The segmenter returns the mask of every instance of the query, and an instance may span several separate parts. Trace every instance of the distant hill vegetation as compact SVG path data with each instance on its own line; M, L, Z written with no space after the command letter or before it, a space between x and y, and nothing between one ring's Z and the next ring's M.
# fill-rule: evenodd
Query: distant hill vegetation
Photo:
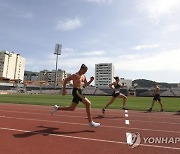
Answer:
M147 87L145 88L149 87L147 88L153 87L156 82L160 87L165 88L177 88L178 87L177 83L171 83L157 82L149 80L143 79L137 79L132 82L133 85L137 84L139 88L140 87Z

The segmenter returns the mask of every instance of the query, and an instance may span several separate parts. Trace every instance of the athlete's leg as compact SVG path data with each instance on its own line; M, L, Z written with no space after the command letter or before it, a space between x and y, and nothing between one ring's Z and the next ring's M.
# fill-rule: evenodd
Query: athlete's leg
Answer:
M155 100L152 100L151 108L155 107L154 106Z
M70 111L74 111L77 105L77 103L72 102L70 106L60 107L57 109L61 110Z
M82 101L82 102L86 107L87 117L88 115L89 126L93 127L97 127L100 126L100 123L93 122L91 112L91 102L86 98L85 97Z
M72 111L74 111L77 105L77 103L71 102L73 103L69 106L63 107L58 106L60 105L55 105L52 107L51 114L52 115L59 110Z
M161 110L159 111L163 111L163 105L161 101L162 100L158 100L159 104L160 104Z
M118 98L122 98L123 100L123 108L125 108L126 104L127 97L123 94L121 92L118 97Z
M153 99L152 102L151 106L147 111L151 112L154 105L154 102L157 101Z
M109 107L109 105L113 103L116 98L115 97L111 97L110 101L108 102L104 108L105 109Z
M92 120L91 109L91 102L86 98L85 97L82 101L82 103L86 106L86 110L88 118L88 120L91 124Z
M110 100L102 110L102 112L104 115L106 110L105 109L109 107L109 105L113 103L116 98L117 97L113 97L113 95Z

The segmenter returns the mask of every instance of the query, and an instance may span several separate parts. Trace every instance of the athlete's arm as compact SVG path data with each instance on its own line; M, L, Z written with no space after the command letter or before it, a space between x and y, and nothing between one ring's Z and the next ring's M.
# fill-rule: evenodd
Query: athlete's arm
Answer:
M74 74L70 76L66 78L65 78L62 89L62 95L66 95L67 91L66 93L66 86L67 82L71 81L72 79L73 81L74 75Z
M125 83L124 82L121 84L121 88L124 88L125 87Z
M109 83L109 87L113 90L114 90L114 82L110 84Z
M85 86L89 86L94 79L94 77L93 76L89 78L91 79L87 82L87 80L85 76L83 77L85 77L84 82Z

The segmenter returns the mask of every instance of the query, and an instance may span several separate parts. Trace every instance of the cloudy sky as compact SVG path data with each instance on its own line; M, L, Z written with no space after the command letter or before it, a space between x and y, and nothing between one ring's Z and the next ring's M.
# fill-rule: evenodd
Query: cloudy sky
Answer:
M94 74L95 64L102 63L113 63L115 67L115 75L129 79L147 79L160 82L180 82L180 0L52 0L0 0L0 50L5 50L18 53L22 56L26 58L26 70L31 71L38 71L46 69L51 70L55 69L55 64L56 56L53 54L56 43L62 44L62 53L59 57L58 68L63 69L70 73L78 71L80 64L85 63L89 68L87 78Z

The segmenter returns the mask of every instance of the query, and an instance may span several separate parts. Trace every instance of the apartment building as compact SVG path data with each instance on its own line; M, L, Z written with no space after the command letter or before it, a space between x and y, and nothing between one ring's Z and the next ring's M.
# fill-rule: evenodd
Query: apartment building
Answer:
M43 81L47 81L50 85L54 85L55 83L55 79L57 80L56 82L59 86L60 85L64 82L63 81L68 75L64 70L58 69L57 72L57 79L56 76L56 70L51 71L45 70L39 72L38 80Z
M19 80L23 81L24 76L25 62L25 58L22 57L18 54L13 52L4 51L0 51L0 77L8 78L12 80Z
M113 80L114 74L114 67L112 63L101 63L99 64L95 64L95 86L99 88L106 87L111 83L115 80Z

